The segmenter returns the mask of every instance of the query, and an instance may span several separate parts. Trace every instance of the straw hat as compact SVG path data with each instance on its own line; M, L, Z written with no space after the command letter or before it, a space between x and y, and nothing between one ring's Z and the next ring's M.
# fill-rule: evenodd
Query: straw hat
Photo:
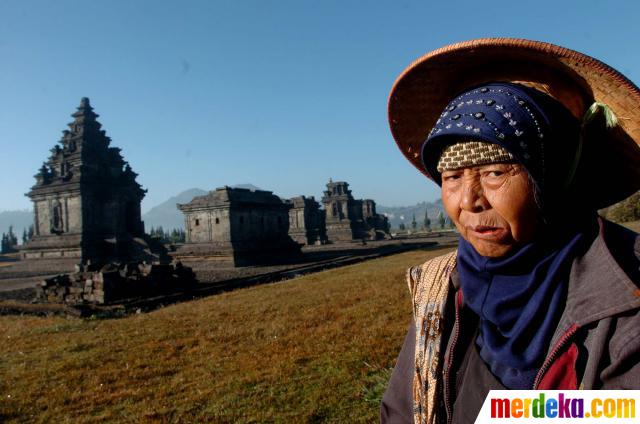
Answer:
M426 176L431 178L425 171L420 158L421 147L444 108L457 94L478 85L490 82L515 82L538 89L562 103L580 121L595 102L605 103L619 119L616 127L593 131L583 147L582 157L577 175L580 183L593 199L593 204L599 208L607 206L621 200L640 189L640 89L615 69L587 55L549 43L511 38L483 38L449 45L433 51L414 61L395 81L389 97L388 114L392 134L398 146L407 159Z

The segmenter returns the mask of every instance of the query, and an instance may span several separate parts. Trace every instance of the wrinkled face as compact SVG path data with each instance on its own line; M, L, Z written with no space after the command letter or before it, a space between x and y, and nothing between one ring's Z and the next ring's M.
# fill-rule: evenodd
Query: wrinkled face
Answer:
M534 188L525 169L519 164L500 163L483 165L442 172L442 199L445 210L456 226L465 240L469 242L480 255L487 257L502 257L518 246L532 241L539 222L539 211L534 199Z

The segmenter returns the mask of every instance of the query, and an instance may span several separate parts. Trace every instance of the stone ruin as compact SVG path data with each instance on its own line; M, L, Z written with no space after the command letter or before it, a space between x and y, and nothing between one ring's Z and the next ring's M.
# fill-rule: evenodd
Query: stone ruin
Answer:
M103 265L95 265L90 263L86 265L76 265L75 273L58 275L40 282L36 289L36 300L41 302L62 303L71 305L94 304L108 304L143 296L146 297L187 291L194 287L196 282L195 275L191 269L178 262L175 266L168 264L149 264L142 262L110 263Z
M145 235L140 206L146 191L136 181L137 176L105 133L87 98L82 98L73 120L35 177L36 183L27 194L34 204L34 237L21 250L21 259L64 258L78 258L83 265L77 265L75 272L46 279L37 286L38 300L70 304L106 304L143 296L147 297L190 289L196 281L192 270L179 264L170 266L166 248ZM185 216L186 243L177 251L177 257L202 256L229 262L236 266L271 262L285 258L294 259L301 254L300 246L333 242L384 238L388 236L388 222L386 217L376 214L374 200L355 200L346 182L329 182L322 201L324 208L312 197L299 196L285 201L268 191L223 187L178 206Z
M51 149L51 154L35 176L36 182L27 195L34 204L34 237L21 248L21 259L31 260L65 258L77 258L82 265L76 265L75 272L46 279L37 286L37 301L73 304L105 304L142 296L147 297L191 289L196 280L193 272L179 263L174 266L168 263L171 259L162 245L145 234L140 205L146 192L136 180L137 175L123 158L119 148L111 146L111 140L102 128L88 98L84 97L58 144Z
M302 245L316 245L328 243L325 226L325 215L324 210L320 209L320 206L313 196L309 197L299 196L284 201L289 207L289 235L293 240Z
M203 257L223 263L237 266L271 262L282 257L297 257L300 253L300 245L293 240L289 234L289 206L270 191L252 190L225 186L212 191L205 195L193 198L189 203L176 205L184 213L185 223L186 243L177 250L176 257Z
M377 214L375 201L368 199L354 199L348 183L343 181L335 181L330 180L326 187L322 201L325 208L326 216L325 221L327 238L332 241L373 240L383 239L389 237L389 225L388 220L385 216Z
M348 183L330 181L322 199L325 209L320 209L320 204L312 197L299 196L284 201L270 191L225 187L210 191L207 195L194 197L189 203L176 205L178 209L183 212L185 220L186 243L175 252L178 258L206 258L237 266L294 258L299 255L301 246L339 242L378 240L390 237L388 220L385 216L377 214L375 201L368 199L353 199Z
M58 144L51 149L51 155L35 176L37 182L26 195L32 200L34 208L34 237L21 250L21 257L25 259L58 258L77 258L82 261L112 258L131 258L139 251L149 247L144 234L144 225L141 219L140 203L146 192L136 181L137 175L123 158L118 147L111 147L111 141L97 120L98 115L94 112L87 97L81 99L79 106Z

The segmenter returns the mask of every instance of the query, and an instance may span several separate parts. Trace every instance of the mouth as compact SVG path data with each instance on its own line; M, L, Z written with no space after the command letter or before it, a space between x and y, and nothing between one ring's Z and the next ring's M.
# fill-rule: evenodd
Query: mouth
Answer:
M505 228L500 227L486 226L479 225L479 226L466 227L475 237L487 240L499 240L505 237L507 232Z

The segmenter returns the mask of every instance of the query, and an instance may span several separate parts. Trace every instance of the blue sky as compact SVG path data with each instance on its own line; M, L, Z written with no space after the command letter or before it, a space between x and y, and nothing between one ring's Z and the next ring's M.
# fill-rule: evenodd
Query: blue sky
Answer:
M640 24L640 1L542 1L530 2L430 1L134 1L2 1L0 5L0 143L2 155L0 210L30 208L29 200L24 195L34 182L33 176L50 152L83 95L89 97L105 130L139 176L138 181L149 191L143 203L144 211L185 189L196 187L211 189L227 184L251 183L286 197L302 194L319 196L329 178L349 181L356 197L375 198L382 206L407 205L439 197L438 189L409 165L394 145L386 120L387 94L397 75L415 58L445 44L479 37L504 36L528 38L556 43L595 56L624 73L637 84L640 80Z

